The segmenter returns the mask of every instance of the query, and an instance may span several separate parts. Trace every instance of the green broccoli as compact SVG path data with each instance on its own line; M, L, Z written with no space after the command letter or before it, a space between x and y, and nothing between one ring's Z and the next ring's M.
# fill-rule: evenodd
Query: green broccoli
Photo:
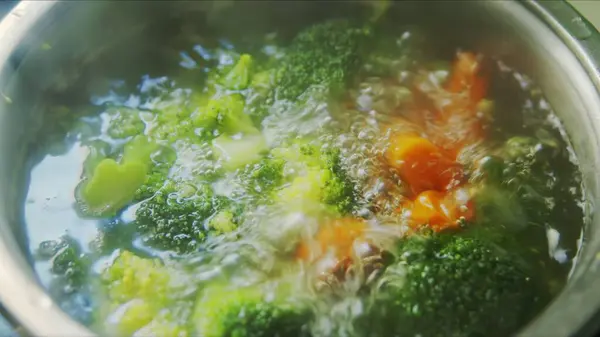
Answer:
M201 292L195 307L192 321L195 333L207 337L288 337L309 336L306 325L311 321L312 313L304 308L297 302L286 300L287 297L279 296L270 300L265 291L255 286L233 289L221 286L213 286L205 289Z
M495 155L484 158L475 173L475 180L483 182L484 189L478 194L477 198L486 198L486 190L490 187L503 192L510 203L514 214L519 214L522 219L526 219L527 223L541 228L552 222L554 205L564 196L577 197L569 190L574 186L578 186L577 177L571 173L577 171L570 161L567 152L557 139L544 132L540 131L545 137L524 137L518 136L508 139Z
M287 147L274 148L272 152L275 158L280 158L286 162L287 170L296 172L290 184L279 191L276 198L277 201L285 204L298 206L305 211L309 209L313 210L320 209L324 205L338 213L343 214L349 213L356 207L357 199L353 185L340 163L340 150L327 148L299 141Z
M336 148L337 149L330 149L322 152L321 157L324 165L330 173L331 171L332 177L325 183L324 190L323 201L327 204L334 205L340 214L347 214L352 212L355 208L357 204L357 197L352 183L341 163L340 150Z
M213 216L208 223L208 228L218 233L227 233L236 230L237 226L234 220L234 215L232 211L228 210L223 210L225 211L221 211Z
M291 43L288 51L284 58L282 67L278 76L277 91L277 97L281 99L295 99L309 87L313 85L321 85L333 90L342 89L353 76L361 65L362 58L366 56L371 29L366 27L357 26L345 20L331 20L320 24L312 25L298 34Z
M222 80L222 84L228 89L233 90L241 90L247 88L252 78L252 70L253 60L251 56L247 54L242 54L239 59L235 66L227 73Z
M263 197L268 197L264 201L268 201L268 198L273 190L283 184L284 180L284 174L283 170L285 163L283 159L269 157L265 157L257 162L245 166L239 174L241 180L246 188L247 192L252 195L257 195Z
M493 245L477 239L450 235L425 237L417 236L402 240L398 247L396 261L386 269L380 280L380 285L374 293L365 315L358 321L360 326L375 335L413 336L418 335L425 337L444 336L456 337L469 336L507 336L528 322L536 311L548 302L546 289L533 279L531 271L520 262L518 255L500 249Z
M90 303L94 292L93 285L93 276L91 271L91 267L94 261L93 254L86 252L77 240L70 236L65 234L56 240L50 240L41 242L33 253L33 258L37 261L44 261L49 265L47 271L52 277L48 279L44 278L44 281L51 281L47 285L49 294L56 300L60 308L74 319L83 324L90 324L93 320L93 314L90 310Z
M118 336L130 336L134 334L178 337L187 336L186 323L192 305L182 296L182 286L179 282L182 275L176 269L166 266L158 260L141 258L127 251L122 251L111 264L101 273L101 278L104 300L101 304L101 309L98 313L100 324L107 333Z
M136 212L135 224L145 242L151 246L161 249L173 250L179 253L186 253L193 250L211 233L219 234L221 229L213 229L204 224L219 212L230 206L228 202L221 197L215 196L210 186L206 184L192 185L183 182L179 183L168 180L152 197L142 202Z
M168 180L170 170L175 162L177 155L173 149L168 147L160 147L157 152L152 154L152 164L147 175L145 183L140 187L137 190L134 197L134 201L142 201L151 197L159 190L163 187Z
M239 94L232 94L230 95L225 95L215 99L210 100L205 108L201 110L201 115L204 114L214 119L214 123L219 131L232 135L240 132L250 134L258 132L249 115L245 114L244 110L245 102L243 96ZM193 123L200 123L196 119ZM205 119L206 117L201 118Z
M87 277L91 261L88 255L84 254L79 243L74 238L64 235L58 240L45 241L40 243L35 253L36 257L43 260L50 260L51 264L50 269L51 273L59 277L63 286L68 286L71 290L75 290L83 285Z
M110 107L106 112L106 113L110 119L107 132L110 137L118 139L139 135L144 133L146 126L142 118L142 112L136 109L124 107Z

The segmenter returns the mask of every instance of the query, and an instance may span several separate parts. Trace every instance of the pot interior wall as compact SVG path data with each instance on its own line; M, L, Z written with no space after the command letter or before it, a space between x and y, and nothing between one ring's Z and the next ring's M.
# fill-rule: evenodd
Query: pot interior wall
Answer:
M238 2L232 7L223 6L228 2L96 2L62 2L55 5L20 44L2 70L0 109L0 152L5 159L0 162L0 215L20 246L21 251L29 253L22 224L22 208L29 167L37 160L28 156L34 149L45 101L76 102L89 99L89 93L113 74L136 80L143 74L159 74L168 67L163 61L172 50L161 50L162 45L176 45L179 37L192 27L201 27L206 34L223 33L239 40L285 26L284 34L292 34L302 25L328 17L355 15L364 9L365 4L344 2ZM552 31L518 3L497 1L469 2L423 2L399 1L390 9L398 24L425 25L439 41L440 49L457 47L472 48L502 59L509 65L530 75L540 84L547 98L564 123L580 162L590 204L595 205L600 189L595 172L600 157L598 120L600 105L597 92L576 58ZM571 284L544 315L533 324L538 331L524 334L534 336L565 336L551 321L563 322L567 319L580 323L598 307L589 305L589 295L597 294L595 302L600 302L600 289L584 293L580 292L599 273L595 256L600 244L597 219L590 219L585 235L585 247ZM579 304L591 308L586 312L569 316L567 308ZM573 327L565 323L564 329Z

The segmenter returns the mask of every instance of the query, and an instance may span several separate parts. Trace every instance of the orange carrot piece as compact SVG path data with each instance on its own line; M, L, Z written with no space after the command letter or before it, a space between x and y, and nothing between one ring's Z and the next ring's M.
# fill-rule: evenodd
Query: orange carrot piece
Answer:
M333 251L336 258L341 260L348 257L352 256L353 245L355 241L362 238L366 227L365 222L359 219L349 218L342 218L324 224L315 237L316 245L312 245L308 242L301 242L298 246L296 252L296 258L307 261L320 257L328 251Z
M417 194L426 190L435 190L444 191L458 184L462 179L462 170L458 164L444 156L440 149L431 142L425 138L413 135L401 134L395 134L390 137L390 143L385 155L388 165L398 170L401 179L410 186L413 193Z
M425 191L418 195L415 200L404 206L408 206L410 210L410 222L413 227L417 227L422 225L426 225L437 232L458 227L458 221L462 216L467 220L474 218L473 203L469 200L460 200L457 193L463 193L462 189L451 192Z
M445 87L448 92L458 93L467 90L473 85L477 74L481 66L477 56L471 52L459 52L452 68L451 75Z

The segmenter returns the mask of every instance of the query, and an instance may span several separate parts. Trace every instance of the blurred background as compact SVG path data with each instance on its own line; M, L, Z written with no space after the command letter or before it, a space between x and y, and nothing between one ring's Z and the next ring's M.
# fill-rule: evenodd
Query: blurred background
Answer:
M600 0L572 0L567 2L569 2L593 24L600 30ZM16 332L11 329L7 321L0 315L0 337L15 337L19 336ZM0 0L0 19L15 5L20 1L17 0ZM542 1L556 1L554 0L539 0Z

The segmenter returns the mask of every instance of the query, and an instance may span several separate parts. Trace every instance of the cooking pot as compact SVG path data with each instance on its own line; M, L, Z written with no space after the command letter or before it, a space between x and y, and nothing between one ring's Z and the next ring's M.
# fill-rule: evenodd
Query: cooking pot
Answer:
M27 334L38 336L94 336L92 332L62 312L40 284L31 266L31 256L23 223L23 207L29 171L30 149L38 134L41 108L49 96L68 96L74 90L82 90L96 74L144 68L160 50L160 38L185 28L176 24L183 21L207 25L218 12L221 18L211 21L232 34L252 34L280 25L297 25L343 11L340 2L235 2L227 1L175 2L131 2L75 1L61 2L53 1L23 2L17 5L0 24L0 302L6 315ZM519 336L536 337L592 336L600 325L600 215L593 207L600 199L600 183L597 172L600 167L600 78L596 67L600 58L600 34L567 3L558 1L521 1L417 2L403 1L389 9L399 22L429 26L443 42L473 47L498 57L534 78L563 122L580 163L586 189L586 221L576 265L565 288L540 315L520 332Z

